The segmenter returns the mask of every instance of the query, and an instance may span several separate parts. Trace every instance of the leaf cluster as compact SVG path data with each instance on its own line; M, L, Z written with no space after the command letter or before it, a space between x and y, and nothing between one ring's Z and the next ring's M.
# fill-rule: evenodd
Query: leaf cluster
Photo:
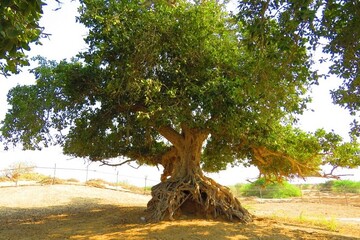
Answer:
M360 20L360 1L332 0L317 0L303 1L281 0L262 1L258 0L249 0L247 1L239 1L239 11L238 18L249 30L249 35L246 39L251 46L258 49L262 52L262 48L271 42L271 26L276 22L280 27L278 31L280 37L275 40L285 49L289 50L288 56L292 56L292 42L297 42L299 46L305 46L309 49L319 49L323 51L325 57L319 60L321 63L328 62L331 68L328 73L344 80L342 85L339 88L332 91L333 102L347 108L354 116L359 110L360 102L359 98L360 66L360 32L359 28ZM359 124L357 120L354 120L353 127L353 132L359 135Z
M45 4L43 0L30 0L26 1L20 0L2 0L0 3L0 13L1 17L0 22L0 68L1 74L7 76L11 73L19 73L18 66L23 66L30 65L24 51L30 51L29 43L33 43L40 44L39 39L42 33L42 29L39 25L39 21L43 12L42 9Z

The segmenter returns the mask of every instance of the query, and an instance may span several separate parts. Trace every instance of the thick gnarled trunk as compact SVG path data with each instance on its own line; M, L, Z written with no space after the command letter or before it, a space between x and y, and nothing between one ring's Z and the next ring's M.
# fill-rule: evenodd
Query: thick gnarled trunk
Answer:
M152 188L152 198L148 204L148 221L159 221L165 219L173 220L183 215L190 215L194 217L207 218L218 218L230 220L237 220L243 222L250 222L252 218L251 214L241 206L240 202L233 196L229 189L217 183L204 175L201 169L200 164L202 145L208 135L204 132L187 128L183 128L183 133L177 137L174 148L164 155L163 161L164 172L161 178L162 182Z
M181 146L177 147L177 153L178 157L175 160L173 164L173 169L171 175L172 179L182 179L188 176L197 175L202 173L200 166L201 153L202 145L206 137L205 133L199 133L195 131L187 130L183 135L183 140Z

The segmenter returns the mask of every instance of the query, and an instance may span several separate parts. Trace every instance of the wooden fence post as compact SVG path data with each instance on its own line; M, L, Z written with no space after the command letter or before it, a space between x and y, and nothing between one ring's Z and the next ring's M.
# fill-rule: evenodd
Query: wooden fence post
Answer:
M144 190L144 194L146 194L147 180L147 176L148 178L147 174L145 177L145 183Z
M116 190L118 190L118 183L119 171L117 171L116 178Z
M56 173L56 162L54 165L54 169L53 178L52 185L56 184L55 183Z

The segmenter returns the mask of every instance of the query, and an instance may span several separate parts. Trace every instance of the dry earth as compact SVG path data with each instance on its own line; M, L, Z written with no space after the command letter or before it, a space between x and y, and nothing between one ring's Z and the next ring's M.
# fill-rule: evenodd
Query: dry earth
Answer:
M347 223L341 221L342 218L360 218L360 206L345 206L336 204L309 202L264 202L245 200L243 204L253 213L257 216L254 222L247 225L218 221L184 218L173 222L147 223L142 220L149 196L117 191L80 186L62 185L55 185L51 186L32 186L0 188L0 239L89 239L162 239L211 239L215 240L236 239L277 239L281 240L300 239L308 240L323 239L340 240L360 239L360 222L355 221ZM328 224L335 225L335 231L330 231Z

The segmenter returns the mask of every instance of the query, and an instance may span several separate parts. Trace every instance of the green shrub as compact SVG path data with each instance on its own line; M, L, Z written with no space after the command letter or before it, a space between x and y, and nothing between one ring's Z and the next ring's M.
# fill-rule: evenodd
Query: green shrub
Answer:
M337 192L355 193L360 193L360 182L350 181L352 180L337 180L335 181L331 181L333 182L332 187L332 191Z
M243 196L254 196L264 198L283 198L296 197L301 196L301 190L297 187L293 185L292 185L285 181L281 183L273 182L275 183L266 183L264 179L259 179L253 183L244 185L241 190Z

